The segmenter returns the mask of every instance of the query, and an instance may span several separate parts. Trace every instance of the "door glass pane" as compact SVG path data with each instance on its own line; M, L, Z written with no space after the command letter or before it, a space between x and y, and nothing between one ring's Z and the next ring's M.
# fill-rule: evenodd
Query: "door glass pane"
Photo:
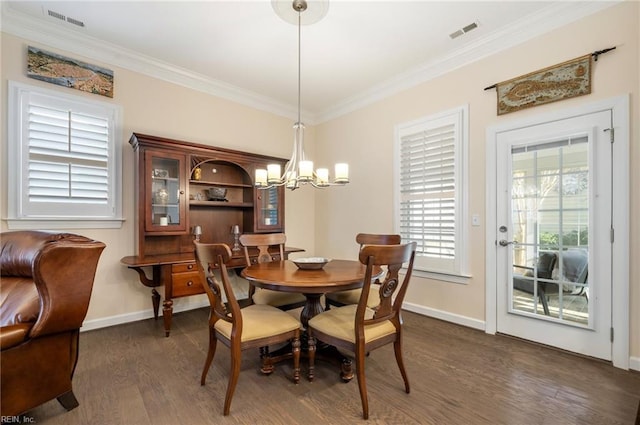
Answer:
M513 240L518 242L513 245L513 281L510 313L526 314L587 326L589 317L588 278L589 171L587 138L582 138L575 140L563 140L512 148L512 193L511 200Z
M275 226L279 225L278 202L278 187L273 187L268 189L264 189L262 195L260 199L262 215L263 225L270 226Z
M154 225L171 227L181 224L180 210L179 206L180 200L180 170L180 164L178 160L158 157L152 159L152 181L151 195L152 193L151 206L152 222Z

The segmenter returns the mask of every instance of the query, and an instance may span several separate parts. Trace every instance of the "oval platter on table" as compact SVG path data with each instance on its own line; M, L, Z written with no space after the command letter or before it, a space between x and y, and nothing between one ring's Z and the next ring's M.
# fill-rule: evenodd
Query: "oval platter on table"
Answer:
M304 258L300 258L292 260L300 270L315 270L322 269L327 263L331 261L330 259L322 257L306 257Z

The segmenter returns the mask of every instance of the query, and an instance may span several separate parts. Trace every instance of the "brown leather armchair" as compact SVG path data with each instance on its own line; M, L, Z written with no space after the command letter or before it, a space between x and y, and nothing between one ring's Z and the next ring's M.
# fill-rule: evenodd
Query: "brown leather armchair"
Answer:
M72 379L78 357L79 330L86 315L98 262L105 244L82 236L66 233L54 233L38 231L17 231L0 234L0 266L1 270L0 289L0 327L1 395L0 408L2 417L19 415L55 397L69 411L79 404L72 391Z

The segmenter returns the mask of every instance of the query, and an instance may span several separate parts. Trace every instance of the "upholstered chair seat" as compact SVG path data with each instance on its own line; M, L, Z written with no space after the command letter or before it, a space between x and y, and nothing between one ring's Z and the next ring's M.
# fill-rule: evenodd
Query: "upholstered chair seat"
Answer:
M256 304L263 304L275 306L283 309L287 309L300 307L300 304L305 301L304 295L297 293L292 293L272 290L256 288L251 301Z
M239 340L243 342L266 338L272 335L293 331L301 327L300 322L291 315L285 313L268 305L262 305L254 304L241 309L240 311L242 316L243 330ZM232 334L233 324L230 322L219 320L214 325L215 330L225 337L231 340Z
M321 332L334 338L338 338L356 344L355 320L358 304L352 304L339 308L335 308L328 311L311 319L309 323L316 331ZM364 343L370 343L380 338L396 333L396 328L390 320L386 320L379 323L368 325L364 327ZM368 320L374 317L375 311L370 308L366 308L363 319Z

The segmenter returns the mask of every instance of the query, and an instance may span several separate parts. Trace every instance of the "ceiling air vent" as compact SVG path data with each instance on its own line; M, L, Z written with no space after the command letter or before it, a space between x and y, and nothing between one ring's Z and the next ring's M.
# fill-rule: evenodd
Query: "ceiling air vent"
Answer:
M78 26L83 27L85 26L84 22L80 21L70 17L67 17L67 22Z
M84 27L85 26L84 22L81 21L70 17L64 16L66 15L51 10L47 10L47 15L54 18L73 24L80 27Z
M49 10L48 11L48 15L55 18L65 21L66 19L66 17L62 14Z
M477 22L471 22L473 23L467 25L462 28L455 31L449 35L451 39L454 39L460 36L469 32L478 27L478 26Z

